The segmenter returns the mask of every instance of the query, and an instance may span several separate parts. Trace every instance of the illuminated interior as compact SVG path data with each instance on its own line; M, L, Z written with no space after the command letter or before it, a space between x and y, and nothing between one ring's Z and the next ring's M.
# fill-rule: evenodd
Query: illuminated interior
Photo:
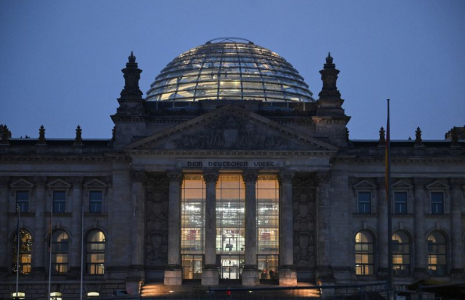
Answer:
M102 231L94 230L88 235L87 242L87 273L91 275L103 275L105 267L105 236Z
M392 237L393 269L393 273L396 275L410 275L410 240L406 233L402 232L395 232Z
M307 102L314 101L307 85L294 67L278 54L244 39L230 38L221 38L209 41L205 44L192 49L180 55L167 65L156 78L147 94L147 101L187 101L214 100L259 100L273 102Z
M57 231L53 232L52 238L52 250L53 248L52 255L52 272L56 274L61 273L66 273L68 270L68 259L69 243L68 234L62 230Z
M436 276L445 276L447 273L447 248L446 237L441 233L436 231L431 233L428 237L428 270L431 275Z
M240 279L244 265L245 239L246 230L245 225L245 185L241 174L221 174L217 182L216 191L216 247L217 259L221 266L219 270L220 278L227 279ZM205 183L201 174L185 174L182 186L181 219L181 249L183 272L183 279L200 279L202 271L205 240L204 220L205 206ZM262 274L262 279L275 279L277 275L279 248L279 187L276 175L259 175L257 182L257 196L258 266Z
M30 232L23 228L20 228L19 231L20 238L19 249L20 249L19 254L19 274L23 275L27 275L31 272L32 252L32 236ZM15 233L13 237L12 258L12 271L15 275L18 269L16 264L17 260L17 234Z
M373 239L371 235L367 232L362 231L357 233L355 239L355 267L356 275L374 275L374 258Z

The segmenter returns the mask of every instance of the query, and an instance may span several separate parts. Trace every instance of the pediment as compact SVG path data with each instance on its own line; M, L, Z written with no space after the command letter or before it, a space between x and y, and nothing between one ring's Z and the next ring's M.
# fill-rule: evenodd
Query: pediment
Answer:
M34 184L29 181L28 181L24 179L20 179L10 184L10 187L16 189L21 188L30 189L34 187Z
M413 188L413 186L407 182L403 180L400 180L396 181L393 185L392 183L392 188L401 189L409 189Z
M353 185L353 188L356 189L375 189L376 187L376 185L367 180L363 180Z
M84 187L88 189L96 188L97 189L103 189L107 188L107 184L104 182L100 180L96 179L92 179L84 184Z
M48 189L49 188L65 188L67 189L71 187L71 184L61 179L57 179L47 184Z
M426 188L429 190L434 189L441 189L441 190L445 189L449 189L449 185L446 184L438 180L435 181L427 185L426 184Z
M275 150L286 151L296 150L301 151L336 152L336 147L299 132L259 115L235 106L228 105L148 137L127 146L126 150L266 150L271 151Z

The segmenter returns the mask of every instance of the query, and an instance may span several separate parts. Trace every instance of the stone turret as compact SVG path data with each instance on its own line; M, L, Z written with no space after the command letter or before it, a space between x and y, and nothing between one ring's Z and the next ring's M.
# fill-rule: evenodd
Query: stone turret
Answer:
M316 125L316 133L320 136L329 137L332 143L338 146L347 146L347 130L346 126L351 117L346 116L342 105L344 101L341 97L341 95L337 88L337 81L339 72L336 68L332 57L329 52L324 67L320 72L323 83L323 87L319 94L319 98L317 102L317 108L316 115L312 118Z

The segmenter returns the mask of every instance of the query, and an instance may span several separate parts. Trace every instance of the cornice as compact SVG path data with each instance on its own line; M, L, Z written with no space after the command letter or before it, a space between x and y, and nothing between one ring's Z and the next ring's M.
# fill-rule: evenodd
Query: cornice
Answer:
M298 150L293 151L293 150L284 151L280 150L235 150L185 150L179 149L181 150L127 150L128 155L138 155L161 156L165 156L180 155L184 156L189 155L197 156L199 155L204 156L206 155L223 156L229 157L234 156L302 156L310 156L329 157L333 156L336 151L323 150L321 151L316 150L312 151Z
M449 156L451 157L415 157L395 158L391 157L391 163L446 163L450 162L457 163L465 163L465 157ZM384 163L385 159L384 156L370 157L366 157L346 156L342 157L340 156L334 156L331 161L338 162L355 162L359 163L361 162Z
M67 162L112 162L116 160L128 160L128 155L121 156L117 155L111 156L106 154L99 156L79 156L69 155L71 156L61 154L59 155L47 154L49 155L37 155L33 154L27 155L8 154L6 155L0 155L0 161L5 162Z

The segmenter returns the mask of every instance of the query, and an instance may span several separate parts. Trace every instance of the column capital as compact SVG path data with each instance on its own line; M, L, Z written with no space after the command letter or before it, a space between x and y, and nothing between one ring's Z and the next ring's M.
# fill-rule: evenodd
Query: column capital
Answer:
M317 172L316 173L316 179L318 184L328 184L331 179L331 171L319 171Z
M171 171L167 171L167 176L170 182L177 182L181 183L182 179L183 179L183 175L181 171L179 170L169 170Z
M212 182L216 183L219 177L219 171L215 169L204 169L203 172L203 176L205 183Z
M7 187L10 180L10 177L8 176L0 176L0 187Z
M45 185L47 181L47 177L45 176L36 176L32 179L34 179L34 181L37 185L38 186L45 186Z
M242 174L244 182L256 182L258 178L258 170L254 170L246 169L244 171L243 169L243 174Z
M142 170L132 170L131 173L131 178L133 182L136 182L145 183L146 179L147 179L146 172Z
M286 170L281 170L279 173L278 179L280 183L285 183L292 182L293 179L295 175L295 173L294 171Z

